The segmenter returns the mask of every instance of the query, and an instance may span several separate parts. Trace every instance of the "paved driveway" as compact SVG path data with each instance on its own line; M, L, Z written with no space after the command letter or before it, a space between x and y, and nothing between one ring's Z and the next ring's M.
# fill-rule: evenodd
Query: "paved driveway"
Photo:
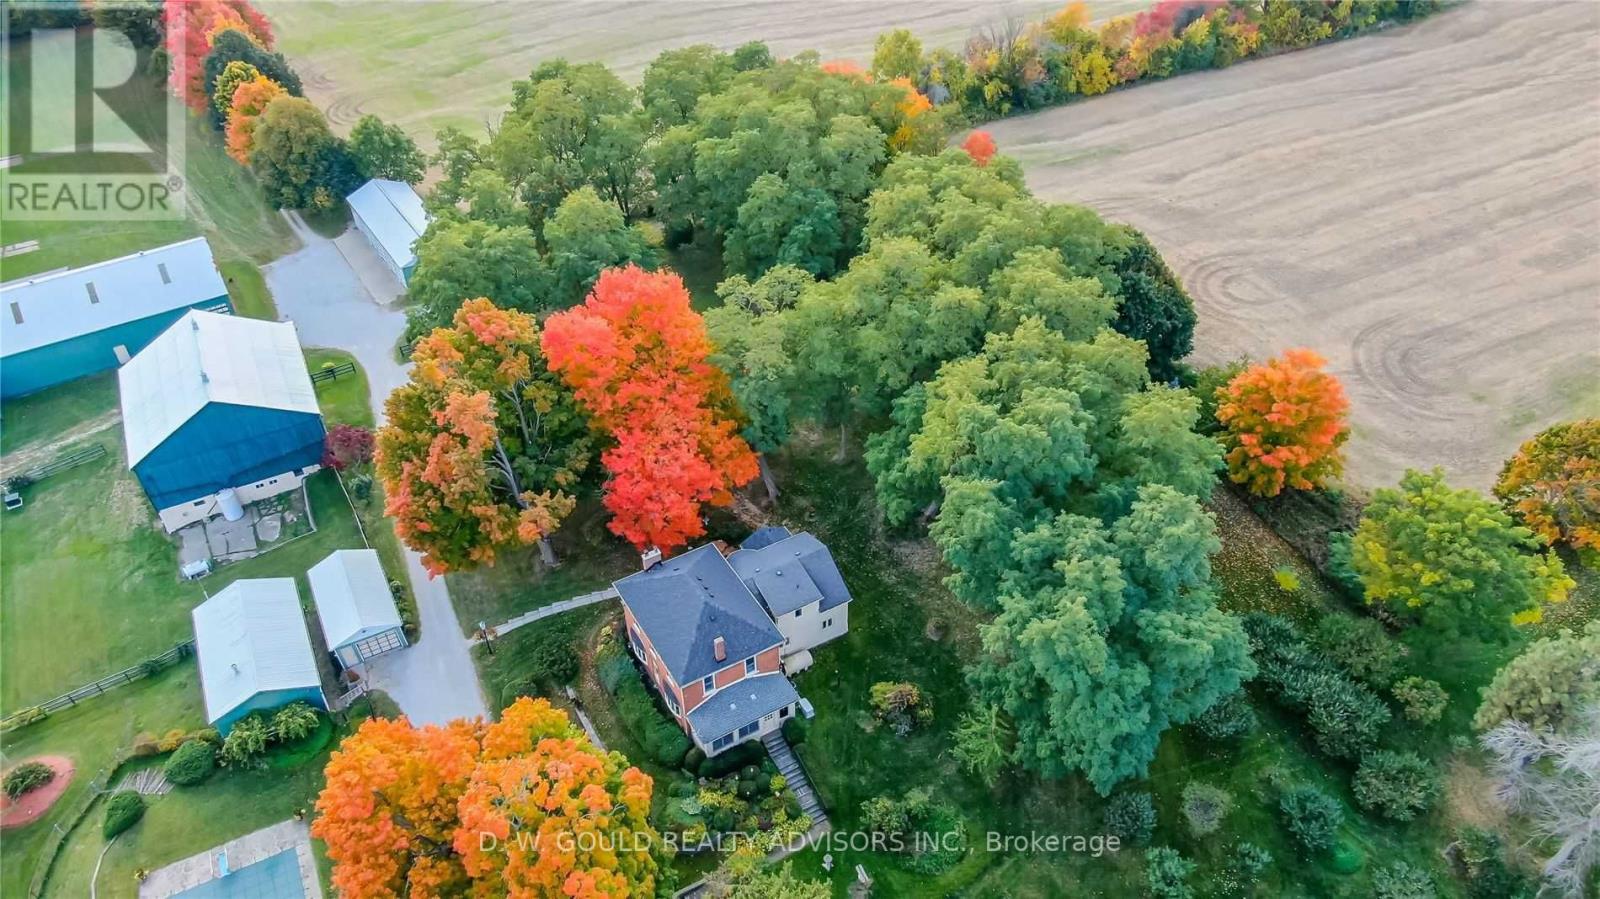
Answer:
M291 213L286 215L304 247L266 266L264 272L281 317L294 321L303 345L341 348L354 354L368 376L377 421L383 422L382 399L406 380L406 366L397 362L393 351L405 327L404 313L376 302L335 241L319 236ZM419 607L422 638L411 647L368 662L368 684L389 694L414 723L442 723L460 717L488 716L478 676L443 578L430 578L420 563L420 554L406 550L406 571Z

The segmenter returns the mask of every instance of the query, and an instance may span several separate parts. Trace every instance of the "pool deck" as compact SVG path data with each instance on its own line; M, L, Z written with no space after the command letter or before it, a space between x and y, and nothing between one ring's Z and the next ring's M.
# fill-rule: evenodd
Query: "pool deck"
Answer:
M139 886L139 899L166 899L219 878L218 855L226 852L229 870L235 872L287 850L294 851L297 858L304 895L308 899L324 899L311 847L308 824L290 819L248 834L154 871Z

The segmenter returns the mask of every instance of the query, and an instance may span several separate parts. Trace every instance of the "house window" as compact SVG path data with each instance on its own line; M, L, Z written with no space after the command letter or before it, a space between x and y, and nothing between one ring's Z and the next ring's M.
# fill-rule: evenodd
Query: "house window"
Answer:
M734 739L734 735L730 733L716 739L711 744L713 751L718 751L730 745Z
M790 712L790 706L785 706L779 710L778 715L780 719L787 718Z
M680 713L679 705L672 691L668 689L662 688L661 692L670 710L675 715Z
M824 620L822 624L822 629L827 629L831 627L833 623L833 619L829 618Z
M756 657L753 656L746 659L744 663L744 672L747 676L756 672Z
M702 683L703 691L707 694L713 692L715 688L713 676L709 675L703 678Z
M753 734L758 730L760 725L759 721L754 721L741 727L737 733L738 738L743 739Z
M795 618L802 617L803 609L796 609L793 614Z

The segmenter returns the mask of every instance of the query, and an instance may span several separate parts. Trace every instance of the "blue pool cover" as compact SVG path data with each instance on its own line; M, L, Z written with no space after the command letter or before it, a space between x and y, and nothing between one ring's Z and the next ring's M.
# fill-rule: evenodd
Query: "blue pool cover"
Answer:
M178 894L177 899L306 899L296 852L289 849L233 872L227 876L212 880Z

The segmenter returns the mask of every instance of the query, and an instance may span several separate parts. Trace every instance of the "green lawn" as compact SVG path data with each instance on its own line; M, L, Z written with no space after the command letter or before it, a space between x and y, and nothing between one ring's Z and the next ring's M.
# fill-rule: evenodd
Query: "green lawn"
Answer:
M278 320L278 313L272 296L259 267L249 260L235 259L219 263L219 269L227 284L230 296L236 313L241 316L272 321Z
M370 405L368 383L363 369L357 363L355 373L316 383L319 406L327 424L345 423L370 428L374 425L374 416ZM355 358L344 350L314 348L303 350L309 371L315 372L336 367L345 363L355 363Z
M0 280L10 280L61 268L76 267L205 234L219 260L246 259L264 263L294 249L298 243L284 220L266 203L253 175L225 154L220 136L205 120L186 114L186 143L184 173L189 201L183 218L155 221L48 221L8 220L5 227L5 245L37 239L41 249L0 261ZM134 80L127 90L140 91L148 98L139 109L153 122L160 122L173 100L165 91L161 77L153 76ZM69 157L32 161L0 172L0 190L13 175L85 170L86 159ZM11 45L8 91L19 92L31 86L31 44L24 40ZM19 129L17 146L25 146L26 133Z
M609 516L596 500L592 498L581 501L551 540L563 564L552 570L543 565L535 548L502 555L493 566L447 575L448 590L465 634L475 633L479 620L494 625L520 614L570 597L602 589L638 567L638 558L631 548L604 528Z
M194 664L185 662L150 678L119 689L115 694L58 713L43 722L0 736L7 762L44 754L66 755L74 760L78 771L69 790L41 819L22 829L7 831L0 843L0 896L24 896L51 834L84 799L90 782L112 765L120 750L129 745L138 733L160 734L174 728L194 729L204 724L201 693ZM93 809L85 822L98 839L99 819Z
M68 430L94 418L108 414L117 408L119 400L116 372L106 372L65 384L34 394L6 401L0 408L0 456L38 442L57 439Z

